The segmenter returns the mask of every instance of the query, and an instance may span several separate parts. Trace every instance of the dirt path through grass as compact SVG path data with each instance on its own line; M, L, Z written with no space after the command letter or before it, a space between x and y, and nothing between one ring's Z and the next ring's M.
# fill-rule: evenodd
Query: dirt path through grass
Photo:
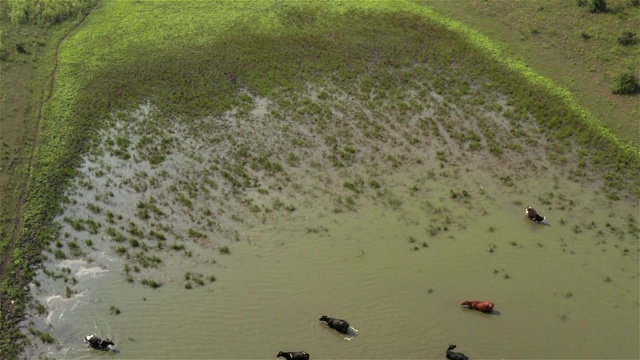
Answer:
M21 235L22 217L22 210L28 193L32 168L39 144L39 138L44 108L51 96L55 90L56 75L59 67L60 52L62 47L65 42L97 7L100 3L98 2L85 17L84 17L61 39L56 48L55 65L49 76L45 82L40 94L40 99L33 140L27 167L29 169L28 174L22 188L16 209L15 227L3 256L2 262L0 265L0 279L5 277L7 270L7 266L15 247L17 239ZM3 308L6 305L2 304Z

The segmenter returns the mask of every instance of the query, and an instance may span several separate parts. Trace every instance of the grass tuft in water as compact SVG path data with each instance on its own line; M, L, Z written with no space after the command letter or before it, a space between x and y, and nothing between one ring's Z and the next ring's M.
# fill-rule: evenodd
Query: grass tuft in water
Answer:
M151 279L143 279L142 281L141 279L141 284L148 286L154 289L156 289L162 286L162 283Z

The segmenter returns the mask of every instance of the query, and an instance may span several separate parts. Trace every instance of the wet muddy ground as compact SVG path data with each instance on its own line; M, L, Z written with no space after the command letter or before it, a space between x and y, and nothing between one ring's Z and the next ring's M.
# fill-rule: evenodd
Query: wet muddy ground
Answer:
M579 175L572 163L577 149L559 151L564 145L545 138L533 121L512 119L506 98L479 88L457 102L448 101L417 80L413 87L363 99L328 84L311 85L303 92L284 91L265 99L240 91L240 106L222 116L194 119L164 117L150 102L132 111L114 112L111 127L87 157L58 220L60 238L52 244L47 264L31 286L38 303L25 326L33 333L43 329L55 336L55 344L35 343L30 352L55 358L102 358L105 354L86 349L81 337L92 333L115 340L114 358L274 358L278 351L307 351L315 358L443 358L447 346L453 343L470 358L638 358L638 245L640 233L638 200L621 194L619 200L611 200L597 174L585 169ZM321 315L345 318L360 332L348 342L317 321ZM496 312L490 316L460 307L463 299L494 301ZM548 225L535 224L523 216L528 204L547 217Z

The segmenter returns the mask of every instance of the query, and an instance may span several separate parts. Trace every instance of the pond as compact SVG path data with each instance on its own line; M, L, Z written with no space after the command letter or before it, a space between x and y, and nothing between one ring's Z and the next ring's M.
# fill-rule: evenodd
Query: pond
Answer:
M57 341L53 344L35 344L30 353L61 359L94 358L148 359L177 358L255 359L275 358L278 351L307 351L313 359L398 359L443 358L449 343L471 358L637 358L639 333L638 271L639 213L637 198L610 199L597 179L575 179L544 152L546 140L533 126L527 130L541 138L537 153L507 150L498 157L486 150L472 151L452 135L451 128L472 129L475 125L452 109L448 125L434 124L429 133L419 131L420 121L443 109L423 109L397 125L380 115L385 109L354 104L349 96L337 96L329 106L337 122L329 128L303 117L273 115L287 112L270 100L255 98L251 109L200 120L179 121L160 116L150 103L135 111L114 114L114 125L102 134L102 140L88 156L58 219L60 239L51 246L50 258L31 286L35 299L46 307L43 315L34 314L25 326L49 332ZM345 338L317 320L323 315L347 319L359 335ZM89 333L115 341L114 351L106 353L88 349L81 339ZM500 114L482 114L499 136L508 137L511 126ZM459 305L464 299L494 301L493 314L476 312ZM547 226L529 221L523 213L528 204L547 217ZM373 124L384 129L377 137L360 130Z

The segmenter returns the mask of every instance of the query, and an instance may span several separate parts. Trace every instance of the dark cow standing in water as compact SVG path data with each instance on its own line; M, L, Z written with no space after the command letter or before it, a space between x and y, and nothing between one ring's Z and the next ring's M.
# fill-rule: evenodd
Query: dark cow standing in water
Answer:
M311 357L308 353L304 352L284 352L280 351L277 355L277 358L282 357L286 359L287 360L307 360Z
M449 346L446 352L446 358L450 360L470 360L467 356L462 353L455 352L451 351L456 348L456 345L449 345Z
M90 346L95 349L100 350L108 350L109 346L113 346L114 344L111 340L107 338L103 340L94 335L89 335L85 336L84 341Z
M536 210L529 206L530 207L526 207L525 212L526 216L531 220L535 222L541 223L545 221L545 217L540 216L536 211Z
M465 305L472 309L487 313L488 313L492 312L494 305L492 302L484 301L472 301L464 300L461 304L461 305Z
M334 329L340 333L347 334L349 329L350 325L347 321L339 319L329 317L325 315L324 315L318 320L327 322L328 326L333 329Z

